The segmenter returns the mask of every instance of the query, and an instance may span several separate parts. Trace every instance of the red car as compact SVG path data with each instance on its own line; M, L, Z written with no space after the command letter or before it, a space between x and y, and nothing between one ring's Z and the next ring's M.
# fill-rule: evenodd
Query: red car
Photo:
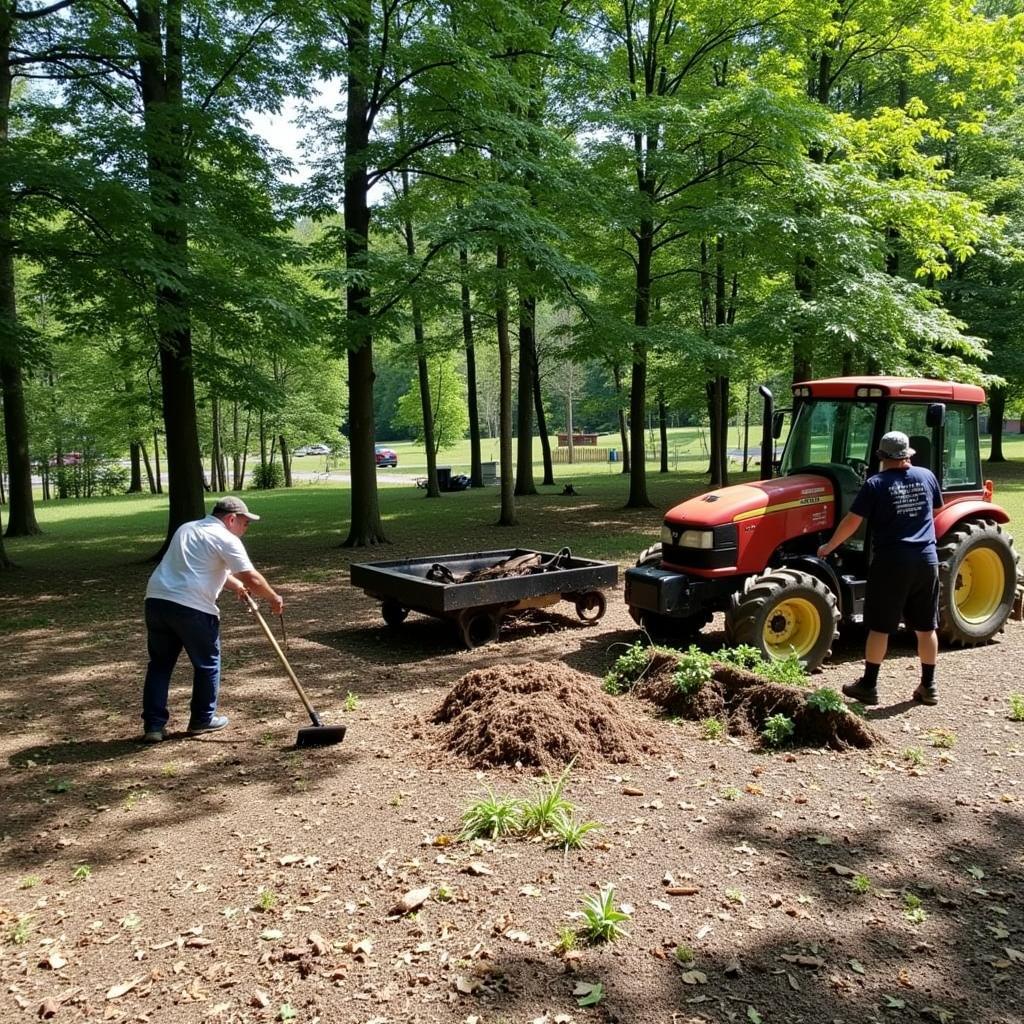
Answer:
M48 461L50 466L53 467L60 465L67 466L76 466L81 464L83 460L83 455L79 452L69 452L59 456L51 456Z
M396 452L388 448L380 446L375 446L375 459L377 467L398 467L398 458Z

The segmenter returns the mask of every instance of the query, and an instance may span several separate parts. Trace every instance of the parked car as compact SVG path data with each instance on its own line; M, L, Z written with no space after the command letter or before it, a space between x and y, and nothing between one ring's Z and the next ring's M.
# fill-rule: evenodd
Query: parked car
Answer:
M388 448L380 446L375 446L375 459L377 467L398 467L398 458L396 452Z
M50 466L53 467L60 465L67 466L76 466L81 464L83 460L83 455L79 452L68 452L58 456L51 456L48 461Z
M302 446L293 450L292 455L294 457L298 457L305 456L309 454L309 446Z
M324 444L319 443L307 446L307 453L311 455L327 455L331 454L331 448Z

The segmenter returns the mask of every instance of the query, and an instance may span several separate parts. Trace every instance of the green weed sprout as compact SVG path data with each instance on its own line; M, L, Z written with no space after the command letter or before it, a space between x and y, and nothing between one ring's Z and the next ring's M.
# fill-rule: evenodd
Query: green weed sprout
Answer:
M846 713L847 709L846 705L839 693L833 689L822 686L806 696L806 701L809 706L823 713Z
M612 942L627 934L621 926L623 921L628 921L632 915L620 908L616 909L614 905L614 886L609 884L598 894L589 895L583 899L583 907L584 925L578 930L581 937L594 944Z
M718 740L725 734L725 726L721 719L711 717L703 719L699 722L701 733L701 738L708 740Z
M572 764L571 762L555 780L546 775L535 788L534 798L521 802L521 830L528 834L546 835L557 830L557 823L559 819L571 813L573 809L572 804L564 798L563 793Z
M638 641L618 658L605 678L602 685L605 691L615 695L627 692L639 681L648 665L652 648Z
M601 826L597 821L579 821L573 816L563 813L553 820L552 827L554 832L564 850L580 850L586 845L586 837L590 832L599 830Z
M522 823L522 802L512 797L499 797L487 786L484 795L464 810L462 814L463 828L460 838L465 839L485 838L493 840L503 835L514 834L520 830Z
M1024 722L1024 694L1018 693L1012 693L1009 695L1010 711L1009 717L1011 721L1019 722Z
M711 681L713 674L712 662L710 657L699 650L695 646L691 646L688 651L680 655L677 666L672 678L674 688L680 693L686 696L693 696L707 683Z
M761 735L767 745L773 747L781 747L791 739L795 730L795 723L790 717L780 713L769 716L765 720Z

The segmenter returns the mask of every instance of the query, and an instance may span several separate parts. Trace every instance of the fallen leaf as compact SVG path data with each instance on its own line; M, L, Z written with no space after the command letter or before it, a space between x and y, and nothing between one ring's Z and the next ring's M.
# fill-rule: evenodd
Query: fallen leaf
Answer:
M815 968L820 968L825 966L825 961L820 957L803 954L782 954L781 959L787 962L803 966Z
M60 1008L60 1003L52 997L47 997L42 1002L38 1010L38 1016L42 1019L48 1019L54 1017Z
M763 1024L763 1019L755 1007L752 1006L748 1006L747 1011L747 1017L751 1024Z
M125 982L112 986L106 993L105 998L109 1001L120 998L133 989L144 980L145 975L142 975Z
M701 940L709 934L713 930L713 926L709 924L705 924L699 928L696 934L696 939Z
M850 959L849 964L850 968L856 973L862 975L867 974L862 964L857 959Z
M577 1004L582 1007L598 1005L604 995L603 985L599 982L595 983L577 982L573 990L573 994L577 1000Z
M453 982L455 989L459 992L465 994L471 994L477 990L480 986L480 982L475 979L468 978L462 975L458 975Z
M222 1002L213 1006L206 1015L206 1017L214 1017L219 1015L230 1009L232 1004L229 1002Z
M366 938L361 940L357 940L351 939L343 945L342 950L348 953L370 955L373 949L373 943L371 939Z
M985 877L985 872L979 867L975 865L970 865L966 870L974 879L981 879Z
M469 863L465 869L467 873L478 876L489 875L494 875L493 871L486 863L479 861L474 861Z
M411 890L401 897L389 913L392 915L405 915L415 910L424 904L431 894L431 886Z
M655 908L666 911L672 911L672 905L666 901L660 900L652 900L651 903Z
M250 1002L252 1006L263 1009L269 1006L270 1002L269 996L263 991L257 988L253 991Z
M260 934L260 938L265 940L272 941L280 940L284 934L281 930L272 928L265 928Z
M529 943L533 940L530 935L524 931L511 929L504 932L504 937L512 941L523 943Z
M787 979L790 986L793 990L797 991L801 991L800 986L795 976L787 972Z
M1004 947L1004 951L1007 957L1013 962L1024 963L1024 953L1012 947Z
M903 1009L907 1006L905 1000L885 994L883 997L886 1001L886 1008L895 1009Z
M724 966L723 971L727 976L735 977L741 976L743 972L739 960L735 959L731 960Z
M39 962L39 966L45 968L53 970L58 970L67 965L68 961L60 954L58 950L54 949L49 951L45 957Z
M313 947L314 955L321 956L328 952L329 946L320 933L314 931L309 934L307 939L308 943Z

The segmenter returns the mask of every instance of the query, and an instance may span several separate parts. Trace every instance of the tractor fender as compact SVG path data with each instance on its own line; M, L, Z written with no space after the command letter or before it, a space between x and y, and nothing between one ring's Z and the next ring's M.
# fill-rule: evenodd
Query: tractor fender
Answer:
M936 538L940 539L961 522L968 519L992 521L1001 524L1009 522L1010 517L1002 507L991 502L977 499L964 499L947 504L935 514L934 523Z
M795 568L817 578L831 590L835 596L839 613L843 615L843 600L842 590L838 576L833 568L828 562L813 555L787 556L782 563L785 567Z

